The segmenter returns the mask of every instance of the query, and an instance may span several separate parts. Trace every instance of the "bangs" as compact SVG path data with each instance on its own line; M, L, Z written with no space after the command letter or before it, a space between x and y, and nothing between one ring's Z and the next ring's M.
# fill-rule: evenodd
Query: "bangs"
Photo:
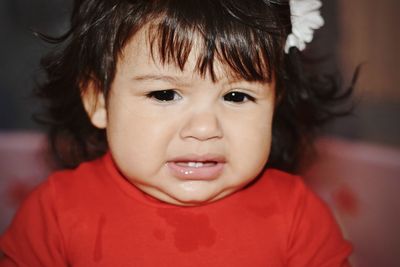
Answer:
M275 69L281 66L283 58L283 45L286 34L284 25L278 25L279 19L275 18L277 11L273 12L263 1L254 0L250 3L245 3L241 6L233 1L168 1L151 1L154 9L149 12L146 20L149 27L148 38L153 59L157 58L164 64L174 64L183 70L191 52L195 50L197 58L195 69L202 76L209 74L214 81L217 79L214 66L216 62L220 63L225 66L229 75L249 81L255 81L270 82Z

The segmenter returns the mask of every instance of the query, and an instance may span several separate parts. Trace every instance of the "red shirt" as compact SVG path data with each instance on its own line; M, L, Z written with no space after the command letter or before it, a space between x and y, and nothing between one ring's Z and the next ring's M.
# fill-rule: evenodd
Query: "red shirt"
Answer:
M343 239L339 229L328 209L303 183L299 177L271 169L265 171L255 183L223 199L207 205L192 207L182 207L163 203L143 193L123 178L115 166L109 154L102 158L91 162L81 164L76 170L63 171L55 173L29 196L16 216L11 226L0 240L0 250L6 255L0 262L0 266L58 267L65 266L81 267L100 266L208 266L240 266L253 267L262 266L327 267L348 266L347 258L351 251L351 246Z

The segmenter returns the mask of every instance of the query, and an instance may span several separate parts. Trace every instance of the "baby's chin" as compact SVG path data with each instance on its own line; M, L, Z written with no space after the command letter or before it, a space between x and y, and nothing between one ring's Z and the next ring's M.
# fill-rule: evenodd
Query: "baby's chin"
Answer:
M190 207L201 206L216 202L217 201L223 198L224 197L214 198L192 198L194 197L188 198L176 198L176 197L163 201L165 202L172 205Z
M232 194L238 190L229 189L218 192L204 192L198 191L186 192L188 191L173 194L162 197L161 201L171 204L179 206L200 206L209 204L220 200Z

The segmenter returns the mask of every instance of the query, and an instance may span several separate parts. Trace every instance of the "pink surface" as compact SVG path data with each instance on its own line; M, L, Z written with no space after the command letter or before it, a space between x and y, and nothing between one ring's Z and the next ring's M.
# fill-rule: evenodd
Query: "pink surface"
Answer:
M44 135L39 133L29 132L9 132L4 133L0 133L0 234L6 228L20 203L31 190L35 186L47 176L50 171L50 165L45 160L44 153L46 148Z
M304 174L308 183L330 205L340 224L345 234L354 243L354 251L353 260L354 266L366 267L379 266L389 267L394 266L400 266L400 197L399 193L400 185L400 150L380 146L366 143L359 143L326 138L318 141L317 146L319 155L316 160Z

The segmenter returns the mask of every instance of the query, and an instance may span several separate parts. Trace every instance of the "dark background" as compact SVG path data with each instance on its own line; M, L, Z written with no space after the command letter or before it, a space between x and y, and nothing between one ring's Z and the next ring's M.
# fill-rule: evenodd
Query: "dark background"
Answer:
M32 114L39 110L39 103L32 96L32 90L36 82L42 76L39 66L40 59L51 47L38 39L33 35L32 31L37 30L41 32L56 35L61 34L68 26L68 16L71 6L71 1L59 0L2 0L0 3L0 74L0 130L39 130L38 125L32 121Z

